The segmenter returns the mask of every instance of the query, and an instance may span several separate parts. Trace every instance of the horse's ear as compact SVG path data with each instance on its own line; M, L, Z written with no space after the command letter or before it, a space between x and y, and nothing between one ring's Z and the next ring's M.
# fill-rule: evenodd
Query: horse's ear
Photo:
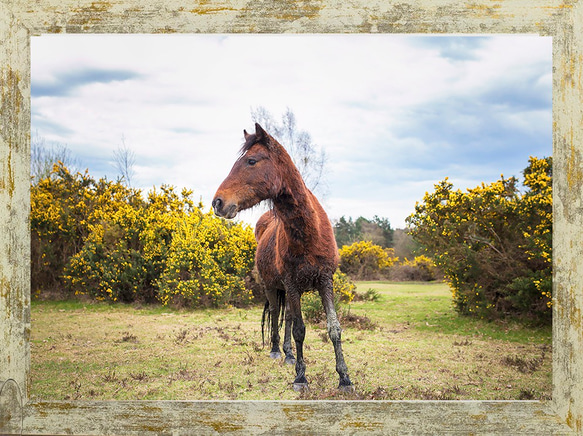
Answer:
M249 137L251 135L249 134L248 133L245 129L244 132L244 137L246 141Z
M265 143L265 142L267 138L267 134L263 128L258 124L260 123L255 123L255 127L256 131L255 134L257 143L258 142L260 142Z

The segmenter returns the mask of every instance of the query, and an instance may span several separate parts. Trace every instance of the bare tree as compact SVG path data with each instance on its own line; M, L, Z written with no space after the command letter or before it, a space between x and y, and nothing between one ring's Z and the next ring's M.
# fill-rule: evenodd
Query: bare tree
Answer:
M129 148L126 143L124 135L122 135L121 140L122 144L114 152L114 163L122 179L128 187L131 187L131 183L132 179L135 174L134 166L135 164L135 155L134 151Z
M308 188L313 192L317 193L322 196L325 196L327 188L324 178L324 171L327 160L326 154L322 148L313 143L311 136L307 131L301 130L297 127L296 119L293 111L289 108L284 112L279 123L274 119L272 115L265 107L260 106L256 108L251 108L251 117L253 121L261 124L264 129L278 140L287 150L303 178Z
M66 145L55 142L48 144L44 137L39 136L37 131L31 138L31 173L32 183L36 184L42 179L50 177L54 165L60 162L73 172L78 171L79 163L78 159L73 156L71 151Z

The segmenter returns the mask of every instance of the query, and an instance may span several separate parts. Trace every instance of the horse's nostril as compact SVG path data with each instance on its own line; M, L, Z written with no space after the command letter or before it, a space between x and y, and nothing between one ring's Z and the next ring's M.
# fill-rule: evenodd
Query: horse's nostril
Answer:
M222 204L222 200L219 198L217 198L213 200L212 205L214 210L216 211L220 209Z

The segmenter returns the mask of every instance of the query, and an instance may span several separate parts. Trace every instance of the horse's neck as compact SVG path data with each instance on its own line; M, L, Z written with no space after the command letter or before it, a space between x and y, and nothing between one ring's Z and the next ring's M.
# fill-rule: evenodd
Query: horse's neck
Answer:
M305 185L303 181L299 179L285 186L282 193L273 200L273 205L277 216L283 225L292 242L294 241L303 246L313 240L316 236L316 228L317 212L315 208L317 201Z

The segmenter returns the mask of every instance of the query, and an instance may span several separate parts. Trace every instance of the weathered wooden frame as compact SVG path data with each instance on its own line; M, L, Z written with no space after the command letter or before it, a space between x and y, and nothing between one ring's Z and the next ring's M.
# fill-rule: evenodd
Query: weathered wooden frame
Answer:
M348 2L335 0L0 0L0 314L0 434L214 434L218 433L321 434L337 433L408 434L470 433L493 434L583 434L583 261L583 206L582 202L583 174L583 6L579 0L398 0L355 0ZM30 35L61 33L232 33L245 32L349 33L364 32L405 33L530 33L553 37L554 254L553 401L454 401L450 402L396 401L347 402L339 401L285 401L231 402L211 401L35 402L28 399L30 384L30 235L29 231L30 87Z

